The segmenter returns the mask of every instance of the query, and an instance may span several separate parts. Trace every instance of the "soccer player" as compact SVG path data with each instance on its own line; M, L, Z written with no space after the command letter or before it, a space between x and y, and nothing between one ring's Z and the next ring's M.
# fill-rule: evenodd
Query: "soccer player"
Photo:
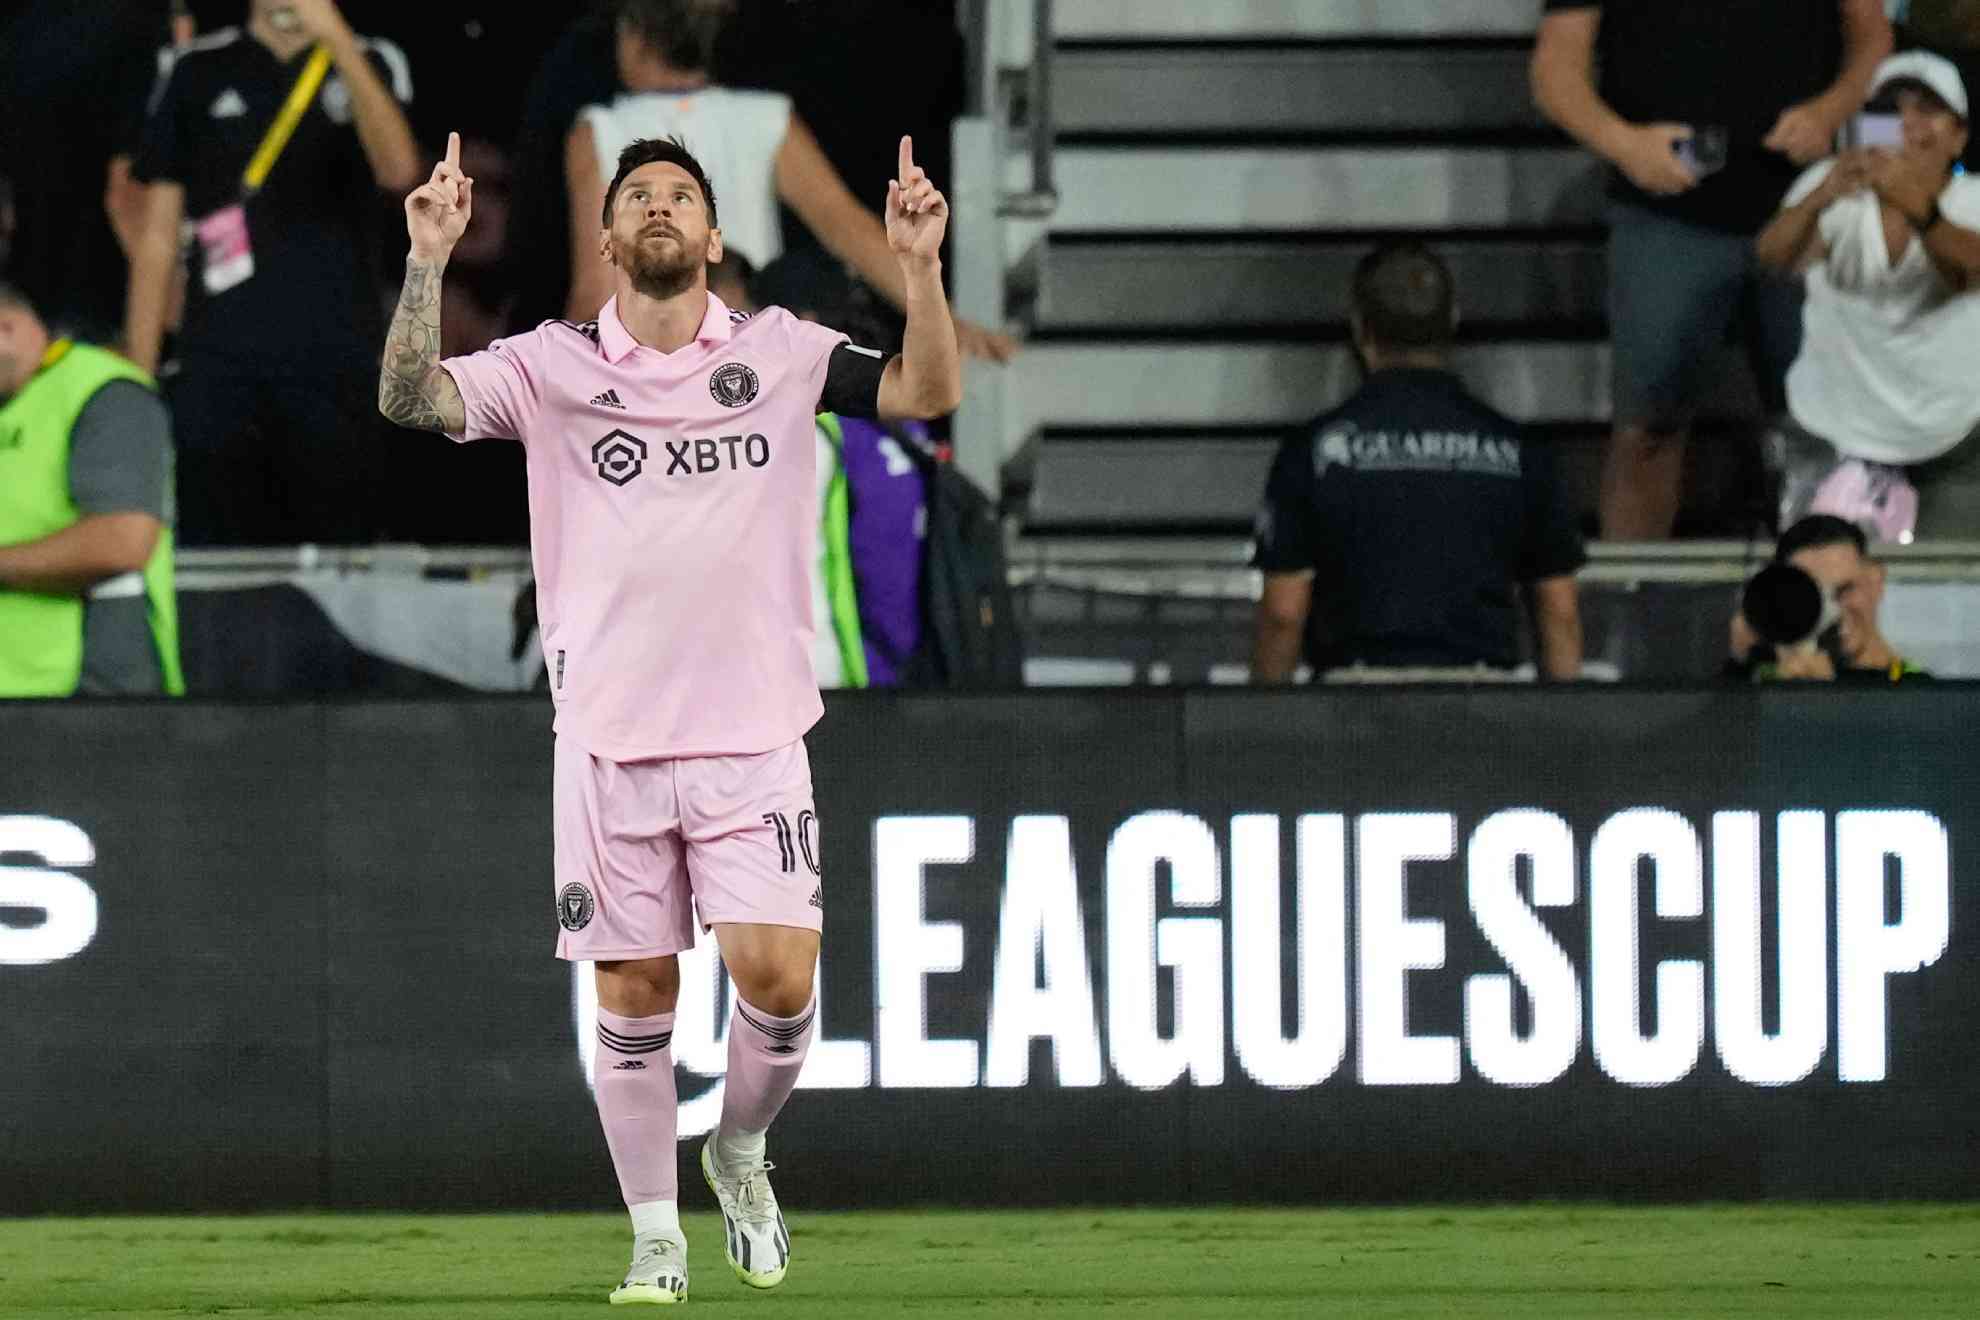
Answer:
M599 1007L594 1092L635 1234L632 1266L611 1302L667 1304L686 1299L689 1278L677 1209L675 1085L670 1044L679 980L676 955L711 928L739 997L731 1012L724 1109L699 1158L726 1220L725 1257L744 1284L769 1289L785 1278L791 1243L769 1181L765 1135L794 1086L814 1031L813 987L824 903L810 771L802 736L823 712L809 660L813 630L807 560L817 545L814 413L925 420L954 410L962 393L957 339L939 274L948 205L902 141L886 204L886 231L909 291L904 351L889 360L775 307L745 317L707 293L707 265L723 255L716 198L698 161L679 141L638 140L626 148L604 196L599 248L614 268L615 293L591 323L554 321L465 357L439 360L441 280L450 253L470 220L473 181L460 171L458 135L428 180L405 200L411 255L383 358L378 404L388 419L455 438L504 437L524 443L541 629L556 711L553 812L558 956L595 961Z

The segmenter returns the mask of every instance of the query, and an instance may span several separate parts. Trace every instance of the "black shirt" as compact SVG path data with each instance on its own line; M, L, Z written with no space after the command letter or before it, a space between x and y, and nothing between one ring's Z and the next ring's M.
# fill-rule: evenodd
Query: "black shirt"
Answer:
M1548 445L1525 436L1521 427L1470 396L1454 375L1436 370L1396 369L1379 372L1339 408L1295 430L1274 462L1258 527L1256 565L1268 573L1313 570L1315 581L1306 652L1316 671L1354 663L1388 666L1516 665L1516 585L1572 573L1586 560Z
M205 292L199 243L190 250L188 300L178 346L183 357L245 361L281 368L345 366L375 358L384 323L368 252L372 225L381 212L380 194L356 134L348 89L333 69L263 186L245 206L255 274L218 295ZM155 94L133 170L139 181L174 181L185 187L185 217L190 223L240 201L243 172L304 68L307 48L285 64L258 40L226 28L179 54ZM386 42L368 42L367 54L387 87L404 103L412 96L405 58Z
M1600 9L1597 51L1600 96L1620 117L1637 124L1666 121L1727 130L1727 165L1687 193L1671 198L1649 197L1612 171L1611 194L1640 206L1717 230L1752 235L1769 219L1800 170L1786 157L1761 146L1783 110L1826 92L1842 71L1843 37L1840 0L1546 0L1546 10Z

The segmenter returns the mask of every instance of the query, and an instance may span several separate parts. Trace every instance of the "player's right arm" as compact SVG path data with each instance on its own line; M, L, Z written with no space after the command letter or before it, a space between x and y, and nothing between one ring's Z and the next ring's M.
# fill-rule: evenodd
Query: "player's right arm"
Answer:
M410 244L406 277L383 351L379 389L379 412L400 426L459 435L466 426L466 406L456 382L441 364L440 309L444 269L470 218L472 181L459 168L460 137L450 133L447 157L436 165L429 180L407 196L405 207Z

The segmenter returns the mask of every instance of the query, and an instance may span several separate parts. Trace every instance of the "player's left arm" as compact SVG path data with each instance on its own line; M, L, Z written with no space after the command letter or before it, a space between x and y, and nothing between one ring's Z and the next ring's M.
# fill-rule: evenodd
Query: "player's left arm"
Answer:
M902 353L887 363L878 386L878 413L886 420L930 420L953 412L962 399L962 379L957 332L942 283L940 253L950 209L943 195L913 162L911 138L903 137L900 144L899 177L890 181L886 209L887 239L904 278L906 326Z

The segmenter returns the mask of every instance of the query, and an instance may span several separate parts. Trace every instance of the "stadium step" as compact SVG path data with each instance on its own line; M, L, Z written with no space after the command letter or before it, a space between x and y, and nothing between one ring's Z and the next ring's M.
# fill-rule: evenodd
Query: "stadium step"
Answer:
M1232 38L1326 38L1384 36L1530 36L1538 19L1536 0L1214 0L1070 0L1054 7L1054 33L1060 39L1123 39L1197 41Z
M1151 546L1175 545L1178 537L1248 537L1272 461L1284 436L1283 427L1175 427L1059 428L1046 430L1006 470L1006 508L1018 515L1026 537L1145 538ZM1737 442L1752 424L1725 420L1703 423L1688 453L1688 520L1728 530L1722 506L1737 505L1754 463L1751 448ZM1606 428L1598 422L1530 427L1529 435L1552 444L1571 506L1584 524L1592 528Z
M1037 344L1028 348L1009 368L1015 434L1029 437L1047 427L1146 424L1169 426L1283 425L1334 407L1358 386L1361 372L1345 344L1100 341ZM1469 345L1458 351L1455 366L1482 398L1509 416L1528 422L1607 423L1610 413L1610 350L1606 343L1518 341ZM1743 420L1759 417L1760 408L1752 377L1738 354L1728 352L1717 390L1705 403L1705 416Z
M1504 40L1488 44L1456 43L1261 45L1251 42L1197 43L1151 42L1061 45L1054 68L1053 111L1060 142L1081 143L1096 135L1125 138L1196 136L1245 138L1358 135L1465 137L1516 135L1557 144L1561 139L1532 106L1527 83L1528 45Z
M1006 477L1007 499L1016 501L1028 532L1145 531L1169 536L1202 531L1227 532L1246 525L1257 506L1266 475L1281 438L1279 428L1181 428L1161 434L1154 428L1047 431Z
M1585 154L1571 148L1342 146L1338 147L1091 146L1064 147L1055 154L1059 205L1051 223L1052 233L1126 233L1151 231L1314 230L1533 230L1595 224L1601 214L1602 174Z
M1369 235L1252 235L1234 234L1105 239L1059 238L1046 247L1032 323L1043 334L1157 333L1187 327L1192 334L1239 330L1345 335L1353 268L1372 244ZM1462 299L1463 325L1470 336L1598 336L1605 325L1606 258L1599 233L1579 231L1541 237L1514 235L1430 235L1425 239L1449 261Z
M1010 237L1009 305L1033 330L1026 352L1000 376L997 410L1007 502L1022 535L1242 535L1285 427L1338 404L1362 379L1345 339L1352 267L1385 237L1421 237L1451 261L1463 319L1457 370L1486 402L1557 440L1577 506L1591 510L1611 399L1601 167L1544 125L1531 106L1525 67L1539 7L1531 0L1085 0L1054 6L1055 213ZM1750 373L1732 352L1704 415L1693 490L1746 518L1754 451L1736 439L1753 431L1762 411ZM1691 526L1725 526L1729 518L1692 506ZM1021 186L1025 163L1012 156L1007 184Z

